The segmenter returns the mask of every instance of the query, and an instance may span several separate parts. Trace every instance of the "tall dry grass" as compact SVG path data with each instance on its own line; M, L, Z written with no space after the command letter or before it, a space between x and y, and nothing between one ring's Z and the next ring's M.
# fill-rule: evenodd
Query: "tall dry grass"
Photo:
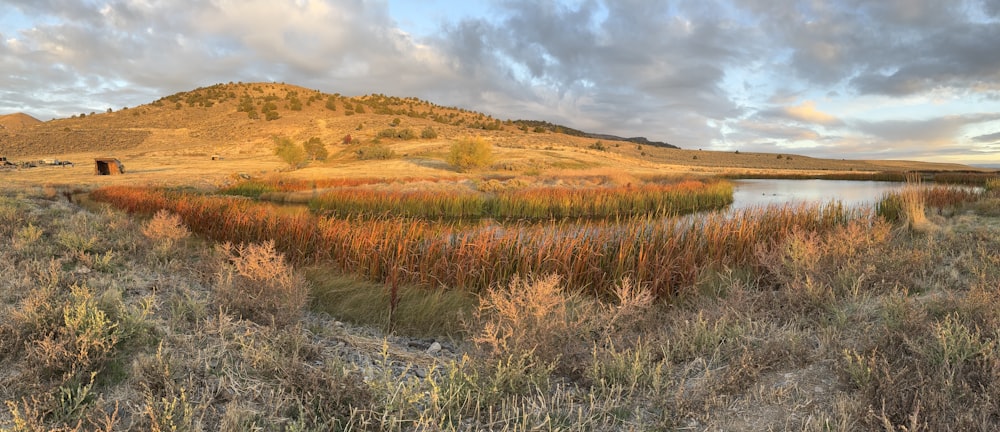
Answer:
M164 208L180 215L189 228L219 242L250 243L273 241L276 249L296 264L327 262L348 273L355 273L376 282L386 282L391 276L400 282L433 287L445 287L475 292L523 274L556 274L578 290L609 297L618 281L627 278L653 291L658 297L668 299L690 290L702 269L717 266L753 266L755 248L778 241L795 229L822 231L869 215L837 205L747 209L733 215L711 214L694 219L635 218L616 222L602 221L566 222L548 225L518 224L507 226L485 225L472 228L452 227L420 221L395 219L345 220L301 214L277 214L267 207L242 200L129 187L109 187L94 191L92 197L131 212L152 213Z
M346 316L306 312L299 324L277 327L240 319L213 304L214 277L221 268L236 271L229 254L214 253L200 241L178 243L170 260L152 259L140 226L117 212L87 214L60 201L19 199L10 236L35 226L36 241L0 250L1 273L20 275L0 283L0 394L7 408L0 413L0 429L27 430L625 430L997 430L1000 423L1000 352L996 328L1000 328L1000 265L994 215L974 204L955 214L929 217L943 228L915 237L870 214L798 208L793 211L759 210L762 220L696 220L679 224L674 234L695 236L675 245L696 247L713 258L698 260L696 284L658 303L648 279L617 280L603 292L583 285L588 279L541 275L525 264L525 273L479 290L479 312L465 317L467 341L435 337L445 348L431 353L428 339L406 339L352 326ZM412 250L396 251L396 240L421 239L405 246L436 258L478 263L474 255L492 249L491 240L513 236L524 247L542 245L537 226L454 228L422 224L427 231L404 232L374 251L396 258L412 256ZM110 351L94 350L93 362L65 382L58 368L46 366L32 346L49 338L71 349L75 335L110 335L85 323L105 322L122 331ZM670 224L661 219L615 223L562 223L548 226L553 246L571 235L583 236L568 254L588 241L630 236L639 248ZM285 214L258 228L262 234L281 234L290 220L318 225L343 222ZM177 195L188 202L178 217L213 221L193 209L226 216L224 209ZM116 249L112 272L88 268L80 254L102 254ZM447 300L403 283L398 314L414 299ZM355 220L352 235L376 239L395 219L383 226ZM336 274L329 256L305 255L297 263L319 259L319 272ZM375 290L384 305L389 293L384 281L345 288ZM464 237L485 243L467 248L467 258L450 249ZM418 280L402 268L387 265L388 279ZM645 249L646 262L664 260L683 255ZM318 238L298 253L315 253L330 245ZM247 206L249 218L276 215ZM360 255L345 255L348 269L361 262ZM641 256L625 254L625 268L637 271L628 262ZM738 261L741 246L749 246L747 259ZM583 265L607 265L591 256ZM425 262L408 257L392 264ZM271 258L282 251L276 240Z
M227 195L242 196L253 198L260 198L263 194L278 192L284 193L306 191L314 189L347 188L370 185L413 182L432 182L455 181L458 177L436 177L424 178L412 177L395 179L391 178L324 178L307 180L279 177L256 179L242 181L220 190L220 193Z
M927 211L934 208L939 212L949 209L954 209L960 206L977 201L982 197L982 191L967 187L945 186L927 186L918 181L912 181L898 191L885 193L876 205L876 214L891 222L896 222L906 225L910 230L918 232L925 232L933 229L933 225L927 218Z
M693 212L719 210L732 203L732 186L729 182L688 180L670 184L656 184L609 186L580 188L568 187L528 187L498 190L489 194L470 191L395 191L364 189L343 189L324 192L309 202L310 210L333 217L380 217L391 216L432 219L467 219L490 218L498 220L602 219L627 218L641 216L660 217L688 214Z

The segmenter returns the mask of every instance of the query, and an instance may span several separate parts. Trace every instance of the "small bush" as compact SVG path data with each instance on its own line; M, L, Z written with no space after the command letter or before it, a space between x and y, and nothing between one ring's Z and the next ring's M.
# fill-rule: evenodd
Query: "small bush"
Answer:
M303 146L308 158L321 161L325 160L329 155L329 153L321 139L317 137L313 137L305 142Z
M396 156L394 150L382 145L370 145L362 148L356 151L357 157L360 160L385 160L393 158Z
M281 160L288 164L291 169L295 169L300 167L304 164L308 157L307 153L303 147L295 143L291 139L284 137L274 137L274 141L276 146L274 152Z
M55 328L37 328L42 333L48 334L28 344L28 353L36 365L42 367L45 372L54 375L63 374L63 382L99 370L112 357L113 351L123 336L119 322L102 309L92 290L85 286L74 285L62 308L62 319L53 323Z
M481 331L473 339L481 349L495 357L531 355L544 364L551 364L561 360L568 360L565 351L572 347L580 348L576 354L585 356L587 347L579 338L583 328L585 314L577 314L573 305L582 302L578 294L565 292L560 285L560 277L552 275L534 280L526 279L515 279L507 286L489 290L482 298L476 316L478 321L482 323Z
M986 192L995 192L1000 191L1000 178L993 178L986 180L984 184L984 188Z
M411 140L416 138L416 134L414 133L412 129L407 128L403 129L388 128L382 130L378 132L377 137L380 138L394 139Z
M174 243L189 236L190 232L183 223L179 215L170 212L166 210L160 210L155 214L151 220L146 223L142 229L142 233L148 238L159 243L158 247L165 250L170 249Z
M307 301L309 290L305 283L284 260L284 256L275 250L274 241L268 241L262 244L248 244L233 247L229 242L218 247L226 260L218 274L218 280L215 288L216 300L221 306L242 317L264 324L286 325L298 320Z
M421 138L426 139L433 139L437 138L438 134L437 133L433 128L428 126L421 131Z
M594 354L594 344L619 340L626 350L638 340L631 333L646 320L653 301L652 293L637 286L629 280L624 280L614 290L615 303L607 303L563 290L559 276L550 275L542 278L530 279L515 278L508 286L491 289L483 295L473 321L479 325L473 340L482 351L492 358L518 358L527 356L535 366L547 368L568 376L578 376L590 367Z
M458 141L452 145L450 152L446 161L461 171L467 171L488 166L493 161L492 146L482 138L478 137L474 138L465 138Z

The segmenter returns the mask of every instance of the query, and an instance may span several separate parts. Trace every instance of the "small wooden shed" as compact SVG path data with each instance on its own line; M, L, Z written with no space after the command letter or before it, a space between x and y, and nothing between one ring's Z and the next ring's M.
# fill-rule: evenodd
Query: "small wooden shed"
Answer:
M95 158L95 175L115 175L124 174L125 170L124 165L116 158Z

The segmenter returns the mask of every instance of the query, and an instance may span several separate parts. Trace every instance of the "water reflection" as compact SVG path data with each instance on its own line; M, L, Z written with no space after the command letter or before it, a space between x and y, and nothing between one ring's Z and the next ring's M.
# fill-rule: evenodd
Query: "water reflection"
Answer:
M771 179L749 179L734 181L734 201L730 209L737 210L761 206L808 203L827 203L838 199L845 207L854 208L874 204L887 192L901 188L904 184L893 182L832 180L793 180Z

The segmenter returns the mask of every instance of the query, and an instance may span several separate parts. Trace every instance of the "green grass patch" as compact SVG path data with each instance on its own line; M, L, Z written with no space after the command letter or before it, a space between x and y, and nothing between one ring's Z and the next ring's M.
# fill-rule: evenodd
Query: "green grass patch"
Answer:
M311 267L303 270L311 286L311 307L314 311L326 313L338 319L360 325L365 325L388 329L410 336L421 337L448 335L460 336L463 332L462 317L467 316L477 307L476 297L469 293L456 290L433 290L405 285L398 290L398 300L394 310L390 307L392 294L389 287L342 274L324 267Z

